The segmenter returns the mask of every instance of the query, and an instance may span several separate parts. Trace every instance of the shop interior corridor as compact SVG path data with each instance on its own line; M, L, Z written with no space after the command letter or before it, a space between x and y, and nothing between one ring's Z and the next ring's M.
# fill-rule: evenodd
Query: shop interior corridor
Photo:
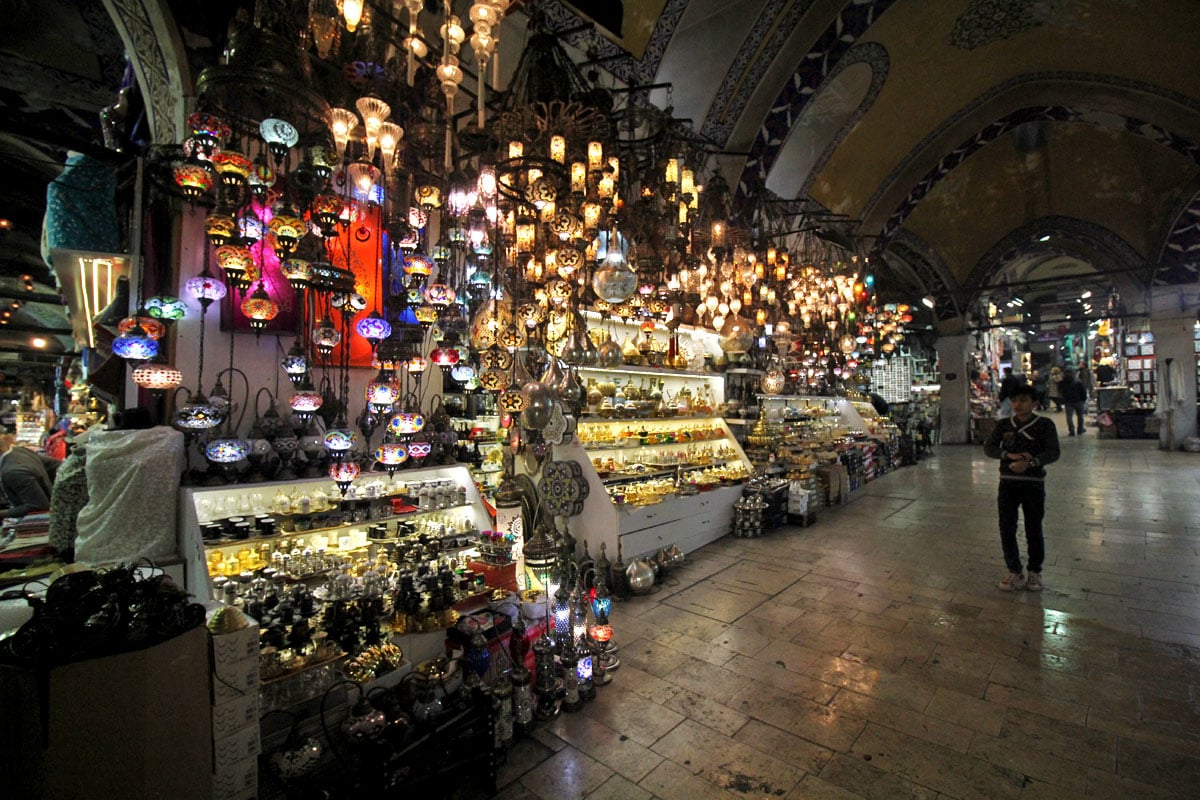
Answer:
M789 527L757 540L724 538L696 553L652 595L621 604L613 615L623 666L585 713L558 717L515 745L500 773L501 798L658 798L685 800L722 797L979 799L1074 797L1105 798L1194 797L1200 774L1200 456L1159 451L1154 442L1067 436L1056 414L1064 456L1048 470L1046 591L1003 593L995 586L1004 571L996 529L996 465L976 446L943 446L917 466L896 471L855 492L848 506L825 510L810 528Z

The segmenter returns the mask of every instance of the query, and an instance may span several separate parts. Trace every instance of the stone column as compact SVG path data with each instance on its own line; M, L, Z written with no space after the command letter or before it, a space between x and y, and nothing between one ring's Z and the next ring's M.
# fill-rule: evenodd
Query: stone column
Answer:
M1196 409L1197 396L1196 377L1196 358L1194 350L1194 331L1197 315L1194 299L1174 288L1156 291L1153 299L1150 325L1155 341L1155 363L1161 391L1164 377L1167 371L1178 375L1178 380L1173 382L1179 393L1174 398L1157 397L1157 413L1161 419L1160 436L1160 448L1179 450L1187 437L1197 436Z
M970 381L969 368L970 336L966 334L939 336L936 342L941 403L940 430L941 442L945 444L971 443L972 426L970 415Z

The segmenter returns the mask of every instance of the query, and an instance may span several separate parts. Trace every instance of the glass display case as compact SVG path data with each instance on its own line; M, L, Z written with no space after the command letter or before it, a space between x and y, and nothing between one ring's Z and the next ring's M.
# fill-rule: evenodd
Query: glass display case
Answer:
M579 423L576 441L562 457L574 458L582 465L591 490L583 514L572 519L572 533L579 541L586 541L591 553L597 555L602 542L612 558L619 548L626 560L677 544L686 553L729 533L733 515L733 504L742 493L742 483L753 473L750 463L725 421L717 417L688 417L604 420L587 418Z
M362 473L348 488L344 498L332 480L324 478L181 489L179 532L181 553L185 559L187 588L199 597L211 596L213 579L240 580L269 568L293 581L324 576L331 571L368 559L374 562L385 549L389 557L429 557L430 562L454 555L465 559L475 551L479 532L490 528L490 518L481 501L477 486L465 464L398 471L391 479L386 473Z

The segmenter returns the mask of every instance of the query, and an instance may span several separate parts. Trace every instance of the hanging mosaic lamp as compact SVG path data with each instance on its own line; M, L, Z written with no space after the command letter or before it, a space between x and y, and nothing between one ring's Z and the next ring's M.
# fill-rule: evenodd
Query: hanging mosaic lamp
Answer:
M178 388L182 383L183 376L181 371L168 364L155 361L151 361L134 368L132 378L139 387L154 392L164 392Z
M385 370L381 370L375 379L367 384L365 392L366 401L373 411L380 414L387 413L399 398L399 391L393 384L389 376Z
M195 432L209 430L219 425L224 420L224 415L219 407L211 403L203 393L199 391L189 398L188 402L176 409L172 419L174 426L187 432Z
M374 455L377 462L385 467L390 477L408 459L407 447L403 444L398 442L383 442L376 450Z
M205 449L205 456L211 463L224 465L233 464L245 458L249 452L249 446L244 440L234 437L220 437L209 442Z
M373 311L368 315L360 319L356 325L356 332L370 343L373 349L378 347L379 343L391 334L392 326L377 311Z
M334 427L327 431L323 443L332 460L342 460L358 441L358 434L347 426L344 418L340 417Z
M216 249L215 257L224 274L227 283L237 289L242 290L249 288L251 281L249 274L254 265L253 256L247 247L232 244L228 244Z
M256 333L260 333L280 312L279 304L272 300L265 290L261 280L254 292L244 299L241 305L241 311L248 318L250 326Z
M329 469L329 476L335 483L341 493L342 497L345 497L347 490L360 473L360 467L354 461L348 460L331 462Z
M131 329L120 335L112 341L112 352L121 358L132 361L148 361L156 356L158 352L158 342L152 337L139 325L135 324Z
M155 319L170 321L177 321L186 317L187 305L179 298L167 295L159 295L147 299L144 305L149 316Z
M340 343L342 336L328 317L323 317L313 330L312 341L318 355L327 360L331 356L334 348Z
M174 168L173 176L176 184L188 200L196 201L206 197L213 183L213 175L205 165L193 163L181 163Z
M281 367L291 382L293 386L298 386L305 378L309 370L309 360L302 347L297 341L281 360Z
M306 381L300 384L289 400L289 405L294 416L303 421L309 420L323 404L323 399L320 393L316 392L311 383Z
M425 421L422 414L414 412L402 412L395 415L389 420L388 427L390 432L397 437L406 438L413 436L424 428Z
M226 296L227 290L226 285L209 272L206 268L201 274L186 281L185 286L187 291L201 306L202 310L206 310L211 303L218 301Z

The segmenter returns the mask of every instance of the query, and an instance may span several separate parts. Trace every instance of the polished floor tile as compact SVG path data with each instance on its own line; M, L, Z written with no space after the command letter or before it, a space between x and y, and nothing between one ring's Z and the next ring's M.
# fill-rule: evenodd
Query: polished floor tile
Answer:
M581 713L554 719L514 745L499 775L501 798L785 798L966 800L977 798L1187 798L1200 783L1200 456L1157 451L1154 441L1064 439L1062 460L1048 468L1045 591L1002 593L994 586L1003 572L995 520L996 466L975 446L941 446L933 457L870 482L844 506L822 510L808 528L788 527L751 541L726 537L694 553L653 593L617 605L613 619L624 665Z

